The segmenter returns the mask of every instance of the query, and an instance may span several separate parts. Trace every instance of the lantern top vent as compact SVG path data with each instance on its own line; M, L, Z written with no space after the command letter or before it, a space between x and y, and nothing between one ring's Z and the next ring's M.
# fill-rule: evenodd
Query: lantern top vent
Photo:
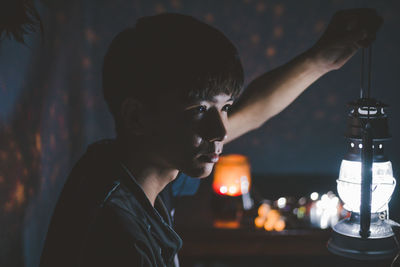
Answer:
M387 114L385 113L385 109L389 106L375 99L371 98L361 98L348 104L352 109L348 115L347 122L347 130L345 136L350 139L357 140L362 140L363 132L367 123L371 123L372 133L372 137L373 141L383 141L387 140L391 138L389 131Z

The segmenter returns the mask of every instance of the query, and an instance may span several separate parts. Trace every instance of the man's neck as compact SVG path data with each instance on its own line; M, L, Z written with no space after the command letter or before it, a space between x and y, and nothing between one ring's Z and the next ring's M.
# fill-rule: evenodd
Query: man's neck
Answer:
M134 177L137 182L141 187L152 205L154 207L155 200L159 193L172 181L176 178L178 174L178 170L162 170L149 166L138 171L136 171L137 167L136 168L134 164L132 165L127 164L127 168L133 173Z
M174 180L177 176L179 171L177 169L169 168L165 167L150 161L144 155L144 153L140 153L140 149L136 149L131 152L128 153L125 151L121 153L122 157L121 159L123 163L128 169L132 174L137 183L139 184L152 205L154 207L155 200L158 195L165 187L169 183Z

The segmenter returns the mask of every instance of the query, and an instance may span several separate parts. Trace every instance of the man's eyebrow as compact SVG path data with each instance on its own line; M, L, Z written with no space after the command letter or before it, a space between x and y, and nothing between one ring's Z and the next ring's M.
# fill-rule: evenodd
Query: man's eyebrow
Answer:
M214 96L210 98L207 98L204 100L216 103L217 101L216 96ZM225 101L225 102L234 101L234 99L235 98L231 97L230 98Z
M188 104L192 104L197 103L204 101L209 101L215 103L219 101L216 98L216 96L212 96L210 97L200 98L197 97L187 98L185 102ZM233 101L235 101L235 99L234 97L230 97L230 98L226 100L226 102Z

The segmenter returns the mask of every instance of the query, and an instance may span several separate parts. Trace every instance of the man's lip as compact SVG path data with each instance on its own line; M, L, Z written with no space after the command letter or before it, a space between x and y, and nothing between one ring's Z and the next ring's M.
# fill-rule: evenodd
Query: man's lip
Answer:
M210 153L208 154L204 154L199 157L199 160L211 163L216 163L219 159L219 154L215 153Z

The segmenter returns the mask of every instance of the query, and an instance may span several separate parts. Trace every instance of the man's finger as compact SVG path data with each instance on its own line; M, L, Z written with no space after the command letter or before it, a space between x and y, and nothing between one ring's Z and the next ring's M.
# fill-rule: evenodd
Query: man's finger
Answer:
M334 31L339 32L348 31L352 31L364 29L371 33L376 33L383 23L383 18L378 15L375 9L351 9L347 10L343 10L336 12L332 19L330 26Z
M363 30L350 31L346 33L343 37L343 44L346 46L350 45L354 45L358 47L364 47L365 41L370 39L374 36L368 34L368 33L365 29L361 29Z

